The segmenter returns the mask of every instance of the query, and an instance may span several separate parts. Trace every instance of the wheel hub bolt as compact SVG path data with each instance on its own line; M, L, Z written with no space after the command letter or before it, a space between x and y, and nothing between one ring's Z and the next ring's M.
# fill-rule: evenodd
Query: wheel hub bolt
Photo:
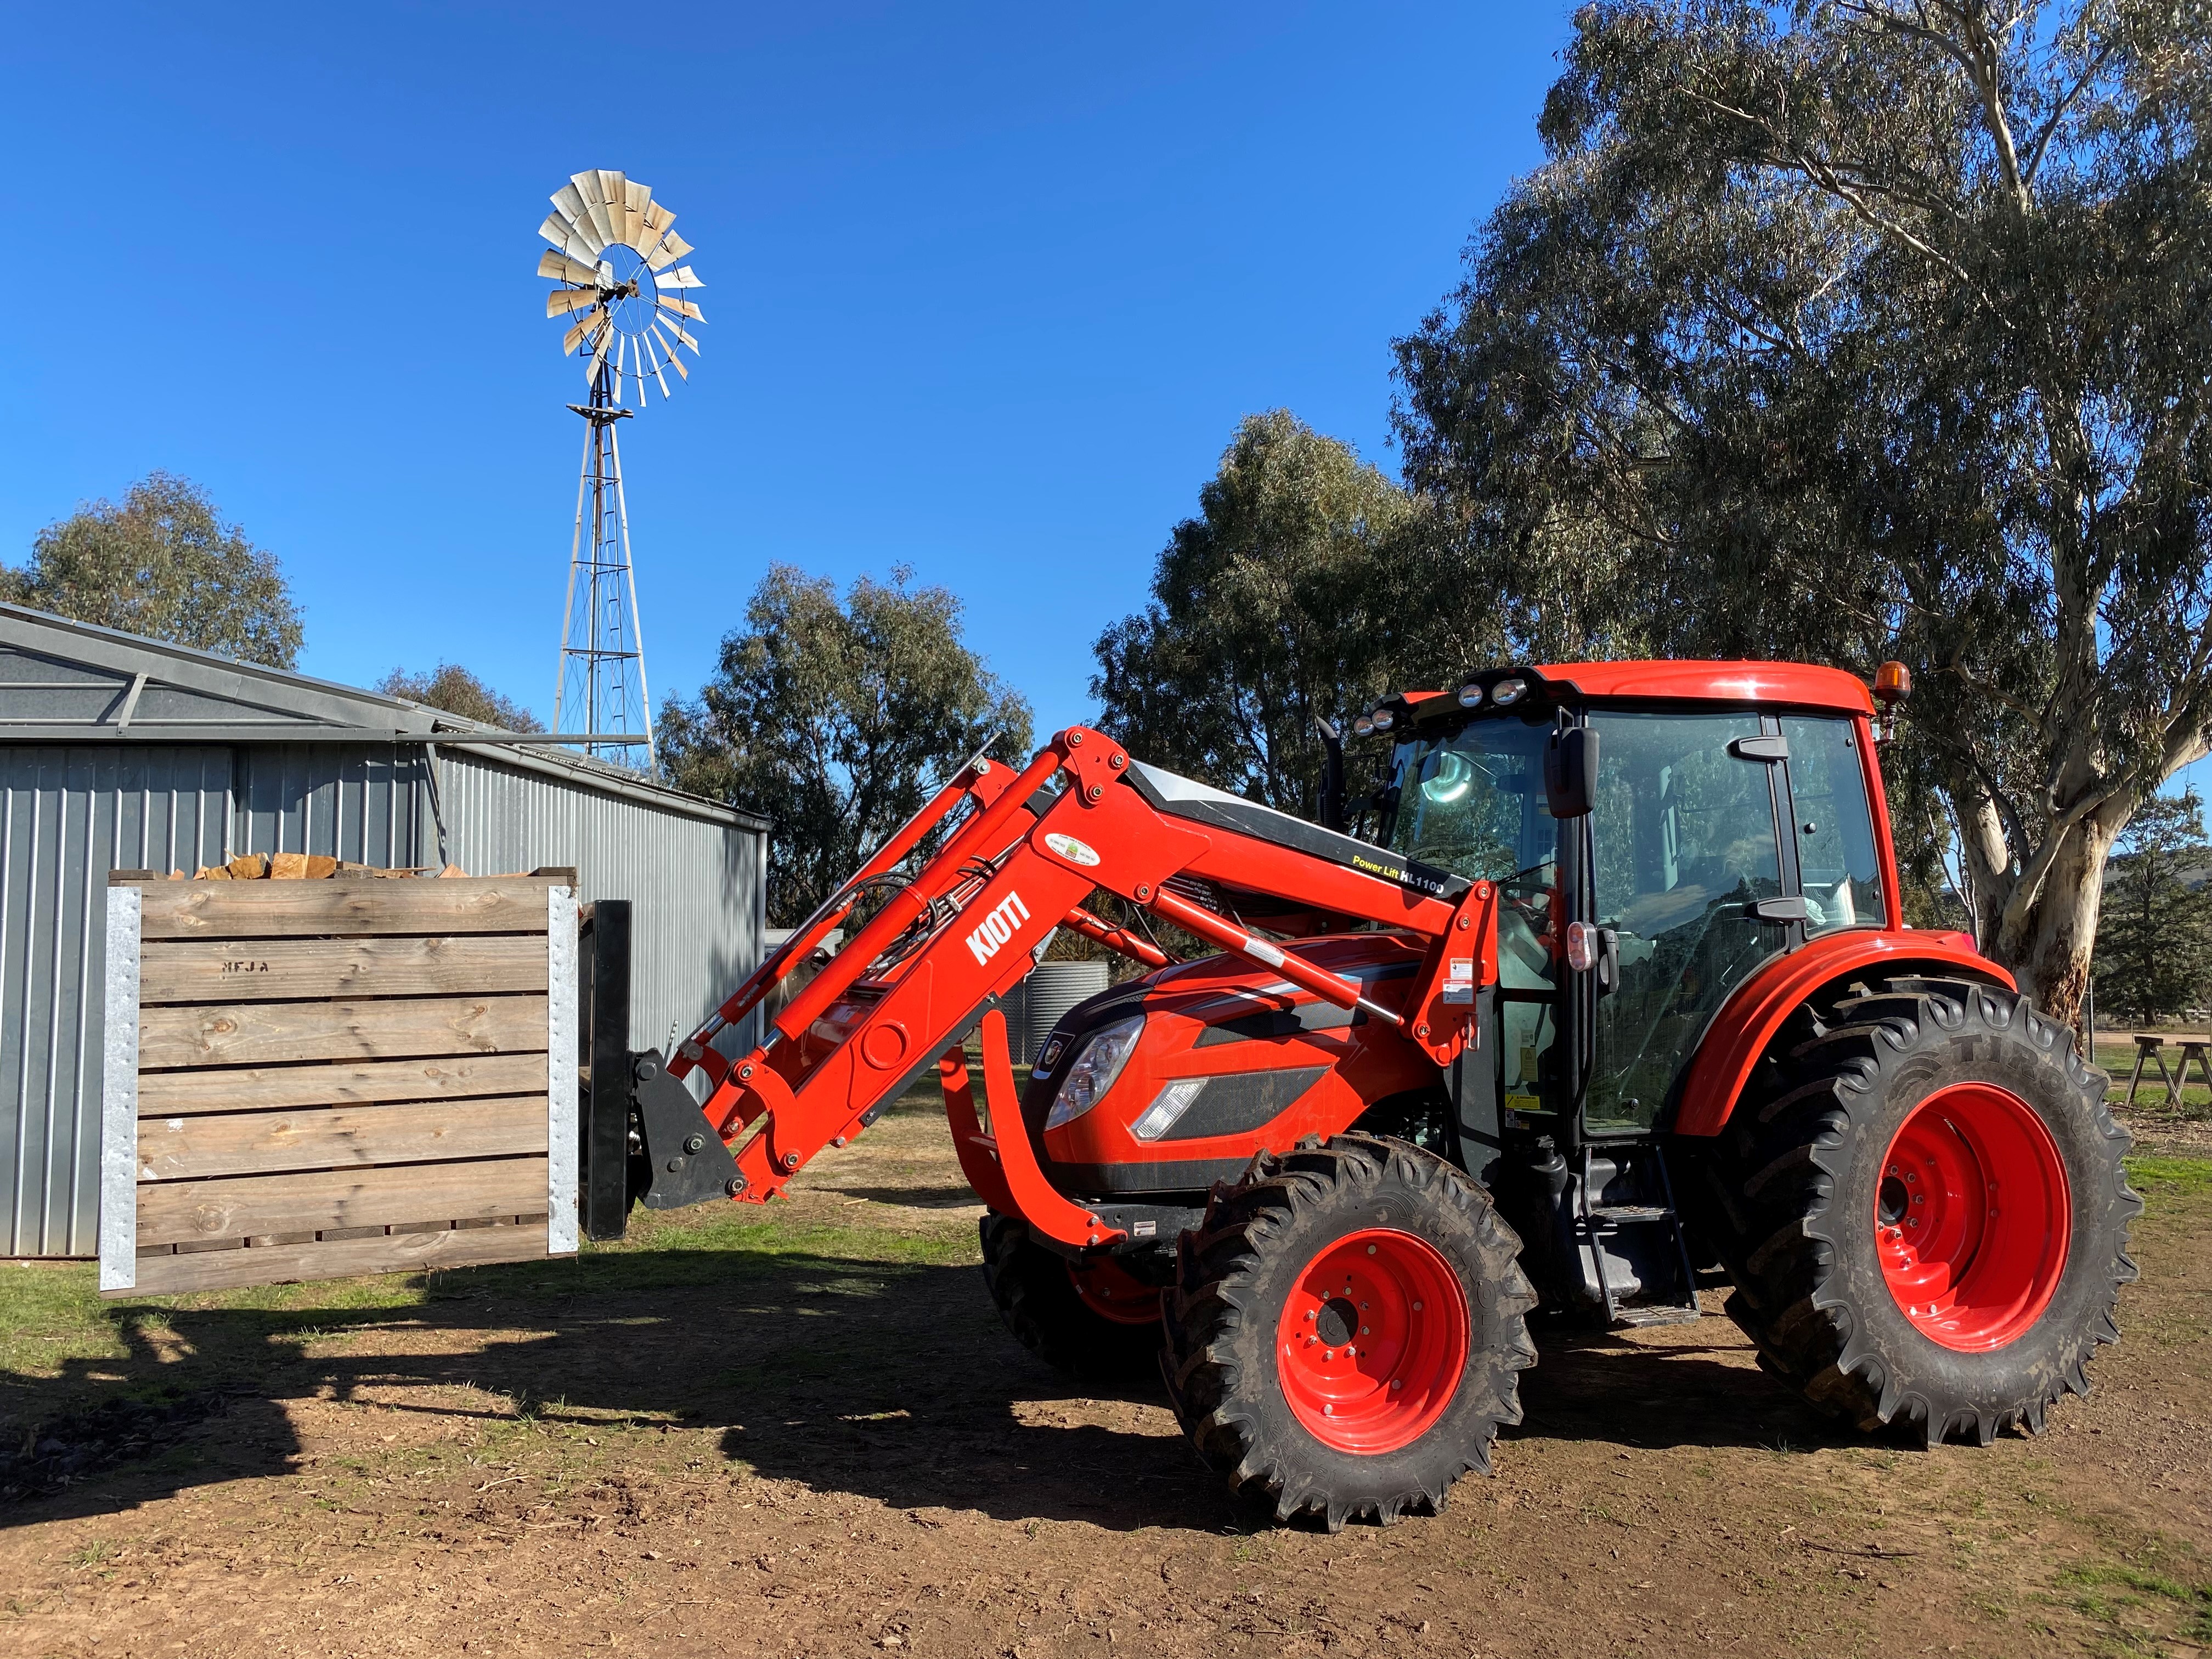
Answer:
M1401 1379L1392 1379L1389 1383L1390 1389L1395 1391L1401 1389L1403 1385Z
M1423 1311L1423 1304L1417 1300L1412 1304L1412 1311L1418 1313Z

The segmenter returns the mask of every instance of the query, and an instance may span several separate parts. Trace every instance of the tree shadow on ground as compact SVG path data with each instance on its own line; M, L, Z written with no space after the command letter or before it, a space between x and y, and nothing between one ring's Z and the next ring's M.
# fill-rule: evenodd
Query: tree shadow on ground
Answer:
M817 1254L661 1249L440 1273L423 1303L398 1310L193 1308L123 1304L110 1310L125 1354L75 1364L56 1378L14 1378L9 1460L0 1460L0 1524L117 1511L206 1484L290 1473L305 1451L283 1402L323 1396L439 1417L505 1419L524 1407L548 1420L633 1416L707 1431L731 1464L907 1509L970 1509L999 1519L1082 1519L1109 1528L1243 1527L1250 1522L1172 1425L1158 1386L1139 1382L1122 1395L1064 1380L1017 1346L996 1321L975 1268L860 1261ZM1512 1434L1647 1446L1692 1443L1793 1449L1836 1443L1836 1431L1759 1373L1701 1346L1648 1346L1603 1334L1551 1333L1522 1386L1528 1421Z

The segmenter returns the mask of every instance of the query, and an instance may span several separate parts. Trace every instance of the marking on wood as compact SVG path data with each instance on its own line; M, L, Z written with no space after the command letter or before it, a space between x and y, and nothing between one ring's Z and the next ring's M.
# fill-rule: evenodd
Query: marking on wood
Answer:
M547 989L545 943L536 935L477 934L453 936L150 942L144 947L139 995L143 1005L260 1000L542 992Z

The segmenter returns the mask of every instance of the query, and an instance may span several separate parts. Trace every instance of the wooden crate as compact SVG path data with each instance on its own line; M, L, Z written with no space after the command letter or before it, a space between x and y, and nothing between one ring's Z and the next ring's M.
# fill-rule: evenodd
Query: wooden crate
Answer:
M107 1295L163 1293L541 1257L574 1252L577 1238L576 909L573 872L544 872L528 878L240 882L119 882L109 890L100 1284Z

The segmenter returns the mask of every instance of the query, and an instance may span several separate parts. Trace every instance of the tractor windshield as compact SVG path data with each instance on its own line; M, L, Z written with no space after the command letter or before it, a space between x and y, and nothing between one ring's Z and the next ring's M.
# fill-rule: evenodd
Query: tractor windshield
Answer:
M1399 746L1395 811L1387 825L1387 842L1395 852L1467 878L1498 882L1504 903L1500 920L1500 983L1510 988L1547 988L1553 983L1558 925L1558 830L1547 807L1542 760L1553 720L1545 714L1479 718L1449 737L1418 737Z

